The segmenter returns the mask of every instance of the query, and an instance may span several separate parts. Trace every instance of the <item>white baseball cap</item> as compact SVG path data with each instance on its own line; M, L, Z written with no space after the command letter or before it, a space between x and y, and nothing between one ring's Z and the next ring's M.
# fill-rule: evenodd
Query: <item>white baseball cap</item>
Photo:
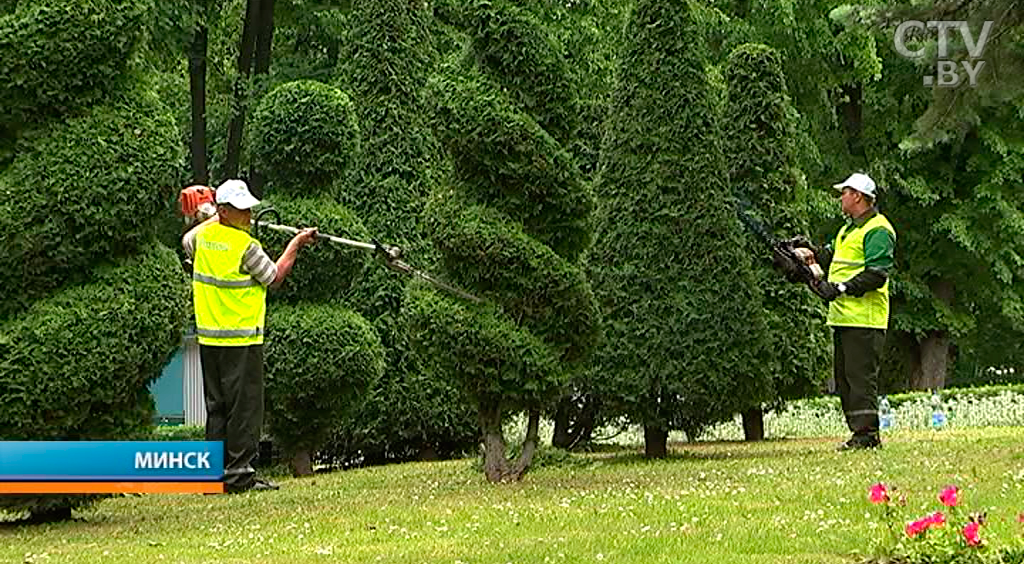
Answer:
M845 188L850 188L866 195L872 198L876 197L876 184L868 175L861 173L854 173L847 178L844 182L834 185L834 188L841 190Z
M241 180L234 179L226 181L216 188L216 204L227 204L241 210L247 210L259 204L261 201L254 197L249 190L247 184Z

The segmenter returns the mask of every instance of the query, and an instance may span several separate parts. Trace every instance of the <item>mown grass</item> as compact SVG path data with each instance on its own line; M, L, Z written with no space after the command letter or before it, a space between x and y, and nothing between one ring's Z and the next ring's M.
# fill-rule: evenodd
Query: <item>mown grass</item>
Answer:
M877 480L896 485L910 496L910 504L934 510L938 489L951 482L963 488L965 504L988 512L990 521L982 533L995 545L1019 538L1022 530L1015 517L1024 507L1024 428L967 428L939 432L903 431L894 434L880 452L834 453L835 439L792 439L751 444L724 442L673 445L670 459L646 462L633 447L573 457L532 471L522 483L498 486L486 484L472 460L406 464L323 474L303 479L282 479L281 491L230 496L153 496L110 499L79 515L78 521L40 526L0 523L0 562L223 563L259 562L514 563L573 562L632 563L842 563L861 559L879 532L878 513L867 501L867 488Z

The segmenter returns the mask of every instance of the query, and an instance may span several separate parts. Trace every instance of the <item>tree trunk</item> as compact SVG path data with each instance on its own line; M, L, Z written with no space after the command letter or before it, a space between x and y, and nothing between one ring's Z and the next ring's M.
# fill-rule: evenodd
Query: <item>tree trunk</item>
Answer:
M293 455L291 463L294 476L307 476L313 474L313 470L310 450L306 449L301 449L296 451Z
M436 461L441 459L433 444L425 443L419 448L418 455L418 461Z
M860 84L844 85L841 90L847 99L837 107L845 132L846 143L851 154L858 157L864 157L865 153L863 144L862 131L863 118L862 113L862 88Z
M933 330L926 333L926 338L919 344L919 370L915 370L912 376L912 387L917 390L940 389L944 387L946 383L950 361L950 340L947 332L940 330ZM947 305L952 307L954 299L954 287L951 281L945 280L937 280L929 284L934 295Z
M528 422L527 431L520 456L509 478L520 481L529 469L539 441L539 423L540 415L539 410L530 410L528 417Z
M563 449L568 449L573 442L573 437L570 431L570 412L572 409L572 396L568 394L559 399L554 417L554 427L552 439L552 447Z
M753 408L744 412L742 416L744 435L745 441L759 441L764 440L765 436L764 431L764 413L762 409L758 408Z
M939 389L945 386L947 375L950 344L948 336L943 331L929 331L918 347L920 361L917 368L912 375L911 387L916 390L922 390Z
M222 177L226 179L236 177L238 173L241 148L241 143L247 106L247 98L249 94L249 80L255 46L256 33L259 22L259 11L263 0L248 0L239 51L237 70L238 74L234 87L234 106L232 119L229 126L229 132L227 144L227 152Z
M268 73L271 60L272 46L272 40L274 29L274 8L275 0L261 0L259 11L259 22L255 40L255 52L254 73L257 77ZM249 183L254 195L258 198L262 198L265 182L265 178L252 163L249 174Z
M189 70L191 101L191 140L190 144L192 177L192 184L209 185L206 131L206 78L208 35L208 29L204 20L194 30L189 59Z
M645 424L644 428L645 450L645 457L655 459L662 459L666 457L667 453L667 441L668 433L667 429L660 428Z
M582 396L582 407L577 406L571 395L566 395L559 401L554 418L554 430L552 440L552 446L564 449L572 449L581 444L589 442L592 438L600 402L591 395Z
M495 402L482 402L479 408L478 415L483 436L484 448L484 472L487 479L494 484L504 481L508 475L510 470L508 461L506 457L506 446L501 427L501 411L499 403Z
M274 30L274 10L275 0L261 0L261 4L259 8L259 20L255 44L255 55L254 74L259 75L268 73L271 60L271 53L272 41Z
M585 399L583 408L576 426L577 431L573 442L570 448L574 448L578 445L588 443L592 440L593 432L597 422L598 413L600 409L600 401L593 396L588 395Z

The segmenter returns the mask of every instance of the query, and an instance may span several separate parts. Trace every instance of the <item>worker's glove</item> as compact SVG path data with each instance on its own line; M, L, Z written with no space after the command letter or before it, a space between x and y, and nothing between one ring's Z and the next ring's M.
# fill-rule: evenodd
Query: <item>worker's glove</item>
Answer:
M794 283L804 282L799 265L795 262L793 258L775 248L773 255L773 266L783 274L787 281Z
M824 280L816 280L810 283L815 293L825 301L830 302L838 298L842 293L837 284Z

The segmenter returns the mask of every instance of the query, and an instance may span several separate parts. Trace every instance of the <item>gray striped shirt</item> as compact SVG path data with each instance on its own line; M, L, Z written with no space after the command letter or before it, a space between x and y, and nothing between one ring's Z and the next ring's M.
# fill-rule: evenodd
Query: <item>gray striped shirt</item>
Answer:
M277 267L275 263L256 241L252 241L244 253L240 267L240 272L249 274L263 286L270 286L277 277ZM183 247L190 258L194 258L198 229L194 228L185 234L182 240Z

